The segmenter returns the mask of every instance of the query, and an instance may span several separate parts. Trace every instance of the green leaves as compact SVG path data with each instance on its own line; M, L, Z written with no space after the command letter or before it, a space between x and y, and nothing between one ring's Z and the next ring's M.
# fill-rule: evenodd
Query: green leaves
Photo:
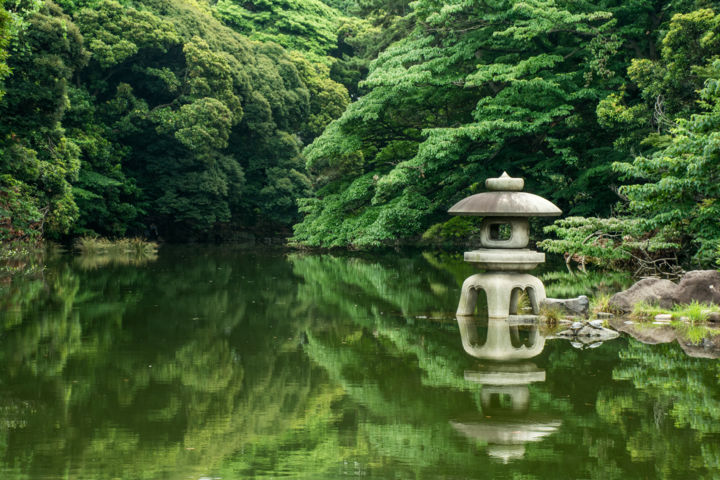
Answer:
M25 10L18 5L18 17L28 26L18 30L8 65L13 69L13 74L5 82L6 95L0 102L0 173L6 175L4 184L14 209L10 215L12 224L26 230L30 228L37 229L37 233L55 236L67 232L79 213L71 192L71 182L76 180L80 165L80 149L72 139L67 137L60 121L69 105L68 84L74 73L87 63L87 53L82 46L82 38L77 28L54 3L48 2L38 8Z
M191 103L182 105L177 112L167 113L161 109L155 116L161 123L156 127L159 133L173 132L174 137L183 145L189 149L200 153L217 148L221 149L227 146L230 130L233 123L233 115L229 108L217 99L211 98L201 98Z
M647 231L658 231L667 235L671 231L679 244L690 245L695 254L693 259L699 264L707 264L716 258L716 250L720 242L720 227L717 223L720 207L717 200L720 196L720 162L720 97L715 86L720 75L720 63L716 62L714 77L707 82L707 87L700 94L710 110L705 113L695 115L688 119L679 119L676 127L671 130L671 142L664 148L651 155L636 157L632 163L618 163L613 166L628 179L638 179L644 183L621 186L620 192L627 196L632 214L645 217Z
M7 48L10 38L10 34L11 18L8 12L3 7L4 1L0 1L0 100L4 94L4 91L2 87L2 80L11 72L6 62L7 54Z
M162 52L166 52L170 45L179 43L180 38L169 23L164 21L148 11L143 11L124 6L114 0L105 0L90 8L85 8L79 11L75 18L82 31L87 47L93 54L93 59L99 63L101 67L105 68L120 64L136 54L142 49L156 49Z
M319 0L287 1L273 1L251 0L242 2L235 0L219 0L214 7L214 14L232 28L256 40L277 42L284 47L309 53L314 60L324 57L337 45L337 30L342 20L340 13Z
M419 1L413 4L414 12L407 15L417 24L413 31L386 49L373 64L367 80L361 85L369 91L355 102L304 152L318 185L335 181L335 185L319 192L320 198L313 208L322 209L334 203L334 194L354 184L353 179L372 173L378 177L371 200L358 210L374 211L373 224L380 218L389 226L389 219L407 213L406 229L391 227L358 231L345 239L346 243L372 245L420 235L431 223L444 219L446 209L465 194L476 181L507 169L528 178L528 186L572 211L605 210L615 195L605 182L595 182L592 177L612 175L606 152L612 141L600 134L595 114L595 103L611 92L613 86L602 83L624 71L615 59L621 41L612 14L607 6L548 1L486 3L460 0L444 2ZM325 231L324 214L310 214L296 231L295 241L302 243L316 231ZM409 213L402 206L407 198L423 198ZM349 226L355 217L338 221ZM394 158L382 152L398 152ZM325 200L322 191L332 192Z

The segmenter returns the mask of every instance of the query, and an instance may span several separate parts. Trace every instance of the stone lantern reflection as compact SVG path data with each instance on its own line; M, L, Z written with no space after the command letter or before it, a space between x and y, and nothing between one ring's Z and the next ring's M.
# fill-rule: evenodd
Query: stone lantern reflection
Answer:
M483 321L470 316L457 316L464 350L471 356L486 361L475 368L464 372L464 380L480 386L480 402L482 411L469 414L464 418L449 422L455 430L467 437L487 444L487 454L506 463L524 455L526 444L540 441L557 431L563 422L543 411L532 411L529 385L546 381L546 372L528 360L542 353L545 341L536 321L512 320L493 318Z
M520 296L523 291L527 292L534 314L538 315L541 302L546 298L544 286L539 279L525 272L534 268L545 261L545 254L527 248L529 241L529 216L559 216L562 212L558 207L542 197L522 191L525 181L520 178L512 178L504 172L500 178L487 178L485 186L490 191L473 195L458 202L448 212L454 215L484 216L479 233L482 248L464 253L464 260L488 271L468 277L463 284L461 297L457 311L457 315L474 315L479 291L483 290L486 294L489 318L506 318L517 313Z
M480 338L477 321L471 316L456 316L459 327L463 348L470 355L479 359L508 362L533 358L541 353L545 344L545 337L540 334L538 322L534 321L527 322L515 321L510 322L504 319L492 318L487 319L487 332L484 341Z

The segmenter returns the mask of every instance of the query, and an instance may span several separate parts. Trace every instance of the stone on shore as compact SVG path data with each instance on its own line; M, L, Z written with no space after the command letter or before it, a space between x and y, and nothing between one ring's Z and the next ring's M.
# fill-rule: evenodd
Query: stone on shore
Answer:
M632 311L635 304L642 302L659 305L662 308L671 308L675 303L675 297L678 286L670 280L655 278L646 278L637 282L626 290L615 294L610 298L609 303L613 308L627 313Z
M697 270L688 272L683 276L677 287L675 298L675 302L683 304L688 304L694 301L702 303L711 303L720 304L720 272L713 270Z
M589 300L587 296L583 295L576 298L565 299L546 298L543 302L544 305L549 308L560 309L568 313L585 316L589 311Z
M615 294L610 298L609 305L615 309L627 313L632 311L634 305L640 302L656 305L665 309L670 309L676 304L689 304L693 302L720 304L720 272L713 270L698 270L688 272L684 275L678 285L669 280L656 278L646 278L639 281L626 290Z
M595 342L601 342L617 338L620 335L616 331L603 327L601 322L594 321L585 323L581 322L574 322L569 329L559 332L557 336L571 339L574 341L580 341L586 345L588 341Z

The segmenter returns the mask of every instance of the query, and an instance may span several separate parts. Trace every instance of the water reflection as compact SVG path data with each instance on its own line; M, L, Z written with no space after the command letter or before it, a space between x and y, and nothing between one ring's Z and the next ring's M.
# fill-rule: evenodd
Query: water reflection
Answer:
M491 361L480 364L474 370L465 370L464 379L477 385L480 390L482 417L463 421L450 421L452 427L467 437L487 444L487 454L506 463L524 456L526 443L540 441L557 431L563 422L545 413L531 410L529 384L544 382L546 378L545 370L538 368L536 364L526 360L540 355L545 345L545 337L541 334L537 320L529 320L515 316L508 319L492 318L481 320L474 317L458 316L457 320L464 350L473 357Z
M323 255L242 254L222 249L163 251L157 261L140 266L114 264L87 269L66 260L50 263L43 274L12 286L0 306L0 478L12 480L147 478L339 478L356 475L371 478L477 478L556 478L561 470L567 478L711 478L720 466L720 395L718 362L687 358L679 348L621 340L580 352L564 341L547 340L536 324L500 323L461 324L453 316L464 271L454 272L434 256L398 256L359 258ZM460 348L459 333L469 349Z
M482 321L474 317L458 315L457 320L464 350L471 356L481 359L501 361L511 361L531 358L541 354L545 344L545 337L541 335L537 319L527 320L518 316L511 316L507 319L492 318Z

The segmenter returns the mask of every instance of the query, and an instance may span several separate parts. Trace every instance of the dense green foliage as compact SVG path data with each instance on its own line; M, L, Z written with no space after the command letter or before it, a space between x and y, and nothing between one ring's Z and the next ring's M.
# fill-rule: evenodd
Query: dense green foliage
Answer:
M527 179L527 189L555 201L573 219L552 228L559 240L545 243L545 248L610 266L638 264L641 270L667 259L706 265L719 257L716 133L720 71L720 4L705 0L500 1L430 0L281 0L4 0L0 20L0 242L87 235L144 235L175 240L239 238L244 231L286 237L294 224L294 245L367 248L409 241L456 242L474 235L476 222L448 220L446 211L455 201L479 190L483 179L504 171ZM618 250L602 253L610 238Z
M10 34L10 14L2 8L4 1L0 2L0 99L4 94L4 90L2 87L2 81L9 73L9 69L6 62L7 54L7 50Z
M630 242L636 244L663 230L649 249L665 255L668 244L701 252L702 263L707 263L718 248L711 225L700 218L711 218L716 194L700 184L714 185L715 177L707 171L718 164L710 160L706 169L672 173L683 185L684 202L667 190L665 179L652 194L647 185L667 176L664 165L689 153L666 145L702 121L705 136L713 134L709 117L689 118L714 102L704 81L714 75L712 64L718 53L717 21L712 2L614 1L592 2L535 1L473 2L417 1L405 15L412 31L383 51L362 86L368 91L304 151L317 188L316 196L301 201L306 219L296 227L294 241L304 245L365 247L416 238L425 231L425 238L448 238L449 228L434 222L446 222L446 209L459 199L478 190L479 182L504 170L527 179L527 188L552 200L571 215L610 214L623 207L632 216L620 230L607 231L611 236L628 229L635 233ZM556 243L551 250L592 256L592 252ZM682 230L683 240L669 234L682 216L688 225ZM637 177L647 186L619 186ZM635 245L627 245L614 256L627 257ZM667 206L679 203L687 205L668 213ZM641 226L634 217L655 218ZM655 194L655 203L646 200Z
M283 230L298 219L295 199L311 193L300 151L304 141L312 140L330 120L340 115L349 100L345 87L330 79L329 66L300 51L288 51L273 43L253 41L221 23L208 4L177 0L121 2L111 0L46 2L12 0L5 5L18 25L8 61L13 73L5 82L6 95L0 104L0 142L3 212L11 220L1 235L3 240L19 235L107 234L113 236L149 232L171 239L228 237L234 229Z
M678 257L683 264L710 265L720 258L720 228L717 221L720 171L718 156L717 137L720 133L718 83L720 79L720 66L717 62L720 46L716 37L720 27L720 17L708 8L673 16L661 41L661 53L658 59L634 59L628 70L629 80L620 93L608 96L598 106L598 118L605 127L624 130L614 144L619 151L627 150L631 159L613 164L613 168L622 179L631 183L620 187L618 192L623 200L616 219L579 218L572 221L575 232L566 231L562 221L548 231L559 233L560 241L545 242L549 250L580 254L601 265L610 266L619 258L633 258L632 264L643 273L652 273L647 267L649 261L658 271L667 271L675 262L665 264L665 259ZM591 231L591 235L580 240L579 230ZM612 238L613 248L603 248L605 243ZM625 92L632 89L639 93L633 97Z
M432 221L442 219L451 203L475 190L477 182L504 169L527 178L529 187L577 213L606 210L615 194L601 180L609 176L613 137L598 131L595 103L619 87L630 52L620 49L624 36L632 34L625 22L649 22L650 11L627 12L622 5L609 2L594 4L571 2L501 2L489 5L481 2L446 2L443 6L423 1L414 3L412 32L381 53L364 85L370 91L356 102L306 150L308 165L319 187L317 199L304 200L305 221L296 228L296 241L311 245L372 245L422 233Z

